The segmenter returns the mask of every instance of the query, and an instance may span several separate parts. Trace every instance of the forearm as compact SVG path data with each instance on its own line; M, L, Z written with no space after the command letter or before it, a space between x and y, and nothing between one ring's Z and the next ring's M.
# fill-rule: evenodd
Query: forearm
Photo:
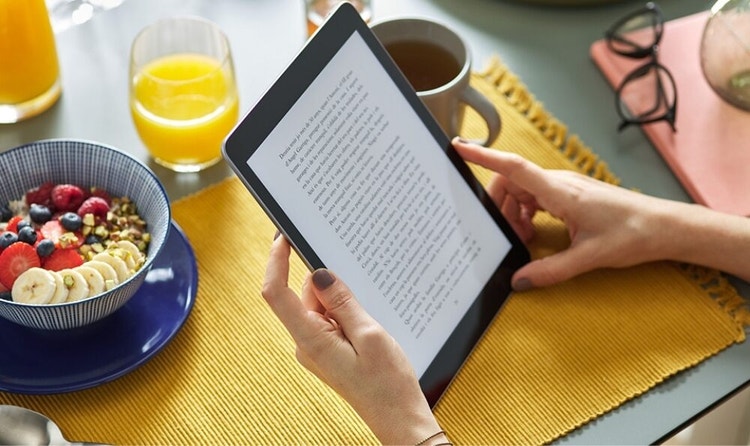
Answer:
M718 212L699 205L670 202L660 210L660 216L652 223L659 226L658 233L662 240L655 243L669 259L708 267L720 270L750 282L750 219L743 217Z

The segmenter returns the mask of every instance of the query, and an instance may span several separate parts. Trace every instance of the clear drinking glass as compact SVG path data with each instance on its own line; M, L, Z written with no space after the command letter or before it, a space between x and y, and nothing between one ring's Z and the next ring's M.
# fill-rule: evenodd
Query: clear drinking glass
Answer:
M55 40L44 0L0 0L0 123L14 123L34 116L50 108L59 99L62 89L60 79L60 72Z
M200 18L179 17L161 20L143 29L136 37L132 45L130 61L130 105L132 118L141 139L157 163L178 172L198 172L221 160L221 144L237 121L239 112L238 95L232 57L228 40L216 24Z
M312 35L324 21L329 12L335 8L339 4L343 2L342 0L305 0L305 11L306 15L308 36ZM372 0L348 0L355 7L362 17L365 22L369 23L372 19Z
M701 65L705 79L716 93L727 102L739 108L750 111L750 0L719 0L713 5L710 15L703 32L700 49Z

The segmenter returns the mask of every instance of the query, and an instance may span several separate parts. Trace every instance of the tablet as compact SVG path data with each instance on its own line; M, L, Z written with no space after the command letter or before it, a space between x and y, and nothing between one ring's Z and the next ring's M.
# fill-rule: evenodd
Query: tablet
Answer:
M225 159L310 269L329 268L347 283L365 309L397 340L410 360L431 407L435 405L510 294L510 279L514 271L530 260L528 252L509 226L391 58L353 7L343 2L301 49L297 56L224 141L223 152Z

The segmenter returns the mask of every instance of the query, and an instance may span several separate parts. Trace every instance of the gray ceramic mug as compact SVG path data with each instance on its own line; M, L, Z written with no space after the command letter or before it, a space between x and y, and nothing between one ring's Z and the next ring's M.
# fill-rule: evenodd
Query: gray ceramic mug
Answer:
M392 57L444 131L451 137L456 136L463 118L463 110L462 103L472 107L487 123L487 138L476 142L486 146L495 141L501 131L501 118L493 104L484 96L469 84L471 72L471 56L467 46L458 34L443 24L420 18L397 18L379 21L372 24L371 29Z

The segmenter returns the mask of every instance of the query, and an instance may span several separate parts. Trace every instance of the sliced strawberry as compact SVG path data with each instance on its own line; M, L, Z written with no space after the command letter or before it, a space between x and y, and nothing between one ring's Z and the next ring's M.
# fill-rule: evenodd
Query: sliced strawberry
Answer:
M51 197L52 203L56 210L64 212L69 211L76 211L84 201L86 197L85 192L78 186L70 184L59 184L54 187L51 192Z
M13 299L12 300L11 290L7 288L0 282L0 300L5 300L12 301Z
M19 222L23 221L23 217L19 216L13 216L9 221L5 229L7 231L13 232L15 233L19 232L17 227Z
M5 249L0 255L0 281L7 289L12 289L13 284L18 276L30 268L41 266L41 261L33 246L23 242L16 242Z
M10 301L14 300L12 298L11 290L6 288L1 282L0 285L0 300L5 300Z
M66 230L62 225L59 220L50 220L43 225L40 229L40 232L43 238L52 240L57 248L63 248L80 247L84 242L84 236L79 232L74 233Z
M46 182L36 188L26 191L25 200L28 206L34 203L43 205L48 206L52 205L51 194L52 190L55 185L51 182Z
M56 249L52 254L45 258L42 264L42 267L48 270L57 271L82 265L84 263L83 258L77 251L76 249Z
M87 214L92 214L98 219L106 219L108 213L110 208L106 200L100 197L92 196L85 200L82 204L78 209L77 212L79 216L83 217Z
M43 225L40 229L43 238L53 240L57 244L58 239L62 234L66 232L61 223L57 220L50 220Z

